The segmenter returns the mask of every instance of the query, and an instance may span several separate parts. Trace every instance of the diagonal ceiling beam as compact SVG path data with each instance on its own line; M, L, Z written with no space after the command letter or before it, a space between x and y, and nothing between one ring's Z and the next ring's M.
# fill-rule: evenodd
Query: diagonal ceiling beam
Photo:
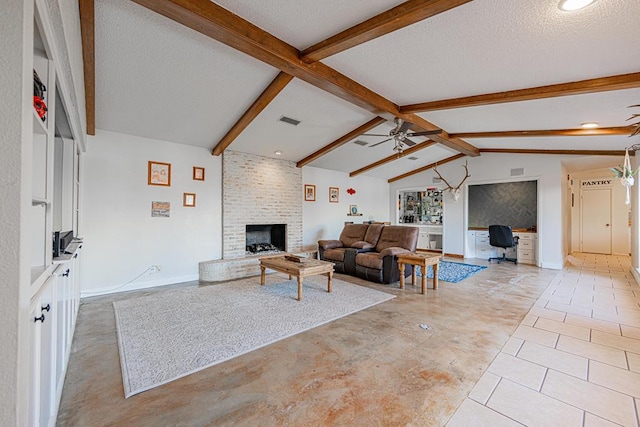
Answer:
M434 141L460 152L466 155L474 157L479 155L479 151L478 148L458 138L454 138L448 135L446 131L442 130L441 134L429 135L429 138ZM401 118L414 124L411 128L415 131L419 131L420 129L429 130L435 130L440 128L417 115L413 114L409 114L407 115L402 115Z
M403 3L320 42L302 51L301 58L306 63L318 61L379 37L469 2L473 0L410 0Z
M133 1L162 15L266 63L286 73L309 83L338 97L386 119L391 120L399 115L399 107L389 100L333 69L319 62L306 64L299 60L299 53L296 49L267 32L208 0L133 0ZM453 147L457 150L468 152L470 147L476 150L473 155L477 155L477 149L462 140L450 140L440 135L436 141ZM412 116L419 120L418 116L408 114L403 118L413 123ZM425 120L421 119L425 123L429 123Z
M456 133L448 134L452 138L491 138L514 137L539 137L562 136L596 136L619 135L630 135L634 127L606 127L608 128L586 129L567 129L545 130L504 131L492 132L472 132Z
M388 184L405 178L428 170L441 165L445 164L463 157L466 155L461 153L455 155L419 168L398 176L388 179Z
M410 0L344 31L309 48L299 54L304 62L310 63L324 58L396 30L403 27L435 15L473 0ZM213 155L220 155L276 96L286 85L292 77L275 92L270 88L282 85L281 74L271 84L267 90L253 103L252 108L259 107L252 110L248 110L216 146L213 151Z
M399 159L405 157L423 149L428 148L436 143L432 141L426 141L404 150L401 154L394 154L382 159L378 161L363 167L350 173L349 177L354 177L367 171L383 165Z
M297 162L296 166L300 168L310 163L324 155L343 145L361 134L366 132L387 121L381 117L375 117L375 118L366 123L354 130L348 133L329 144L325 146L303 159Z
M213 149L212 154L217 156L223 153L224 151L247 126L253 121L293 78L293 76L280 72L276 77L240 118L217 144Z
M556 97L600 92L636 88L640 87L640 72L633 73L551 85L501 92L464 97L401 106L401 113L412 113L478 106Z
M86 126L86 131L88 135L95 135L95 23L94 0L79 0L79 10L81 30L83 61L85 100Z

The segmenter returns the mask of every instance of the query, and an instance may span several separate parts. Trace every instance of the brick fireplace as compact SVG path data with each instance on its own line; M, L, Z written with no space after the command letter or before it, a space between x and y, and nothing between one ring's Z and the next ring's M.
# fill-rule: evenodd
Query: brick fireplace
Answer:
M302 170L292 162L228 150L223 153L222 165L223 205L223 228L222 245L223 259L200 263L200 280L219 281L259 274L257 255L247 256L246 227L251 225L282 224L286 226L285 251L299 254L302 250L303 231L302 226Z

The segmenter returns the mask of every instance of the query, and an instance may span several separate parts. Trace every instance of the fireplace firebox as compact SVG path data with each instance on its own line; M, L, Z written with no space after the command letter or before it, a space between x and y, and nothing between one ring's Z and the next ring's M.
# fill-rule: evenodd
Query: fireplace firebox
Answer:
M250 254L256 254L266 252L286 251L286 224L259 224L255 225L246 225L246 251Z

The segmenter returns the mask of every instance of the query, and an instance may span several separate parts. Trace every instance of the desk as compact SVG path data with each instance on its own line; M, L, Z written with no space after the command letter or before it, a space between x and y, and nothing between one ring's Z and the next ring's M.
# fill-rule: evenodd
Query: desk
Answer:
M397 256L400 275L400 289L404 289L404 278L405 264L413 265L412 280L412 285L415 286L416 276L416 266L421 266L422 280L421 284L422 288L421 293L426 294L426 277L427 267L432 264L434 273L433 284L433 289L437 289L438 283L438 268L441 255L437 254L421 253L405 253Z

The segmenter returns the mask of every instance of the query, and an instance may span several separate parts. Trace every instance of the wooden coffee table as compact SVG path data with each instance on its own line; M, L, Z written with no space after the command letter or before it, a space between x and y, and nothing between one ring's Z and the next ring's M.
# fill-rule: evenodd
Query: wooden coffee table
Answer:
M426 253L407 253L405 254L397 255L400 275L400 289L404 289L404 273L406 264L413 265L412 280L412 285L415 285L416 277L416 266L420 266L422 275L422 294L426 294L426 278L427 266L432 265L434 273L433 282L433 289L437 289L438 283L438 268L441 255L437 254L437 255Z
M302 300L302 288L303 278L308 276L326 274L328 278L327 292L331 292L332 278L334 267L333 263L310 258L303 258L302 262L297 262L288 260L283 256L270 257L260 258L261 278L260 285L265 285L265 270L268 268L283 273L288 274L290 280L293 276L297 277L298 291L298 301Z

